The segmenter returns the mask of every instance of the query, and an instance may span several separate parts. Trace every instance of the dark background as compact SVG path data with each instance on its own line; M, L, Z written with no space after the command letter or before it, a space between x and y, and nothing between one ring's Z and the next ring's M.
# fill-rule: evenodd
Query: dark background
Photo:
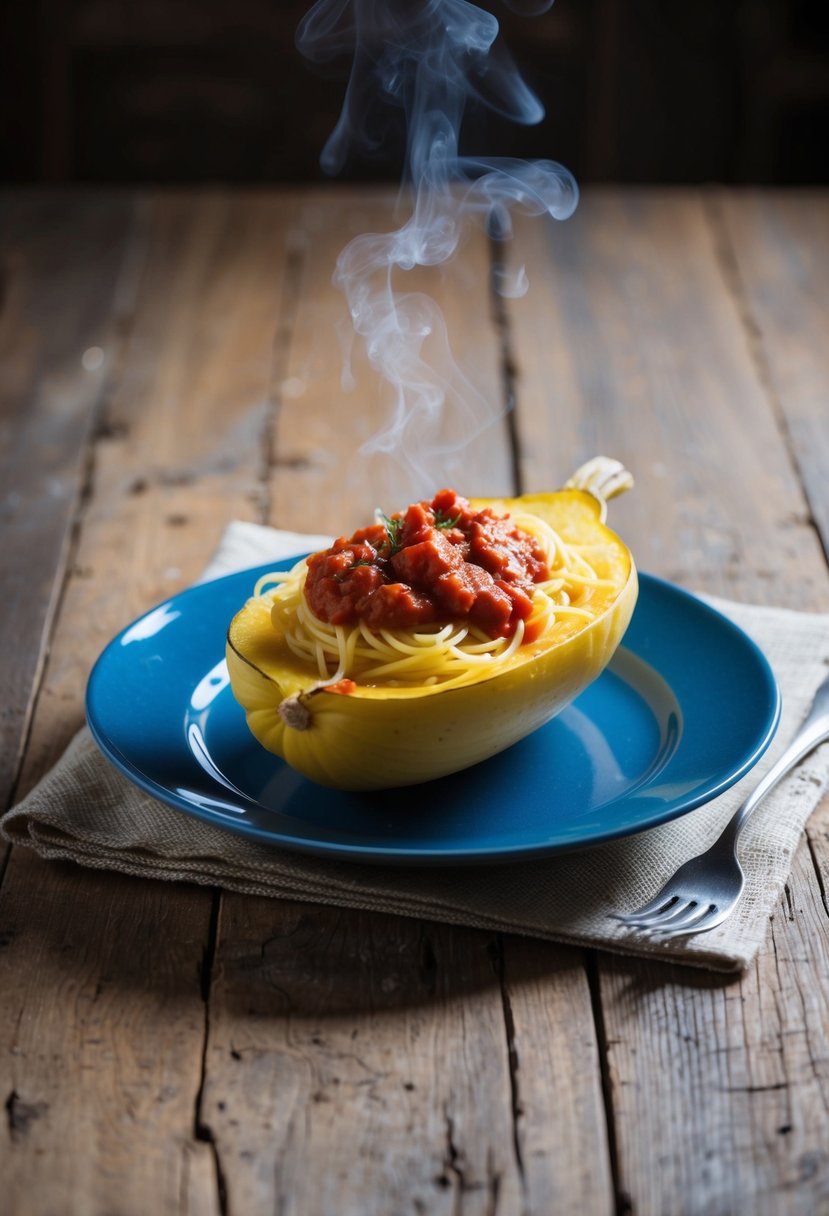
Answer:
M12 182L259 182L320 180L317 157L340 107L345 65L321 71L306 64L294 47L294 30L311 0L7 0L0 19L3 52L1 129L3 177ZM473 115L463 132L468 148L504 154L554 157L572 169L580 181L775 183L829 182L829 4L824 0L559 0L547 15L520 17L495 1L479 3L498 14L507 45L549 110L544 123L531 129ZM400 163L393 158L386 164L352 164L344 176L355 179L396 177Z

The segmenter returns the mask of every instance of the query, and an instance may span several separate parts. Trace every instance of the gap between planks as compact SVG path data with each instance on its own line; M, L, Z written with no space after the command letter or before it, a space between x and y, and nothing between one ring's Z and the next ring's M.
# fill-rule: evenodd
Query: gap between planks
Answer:
M829 563L829 537L823 536L814 512L808 480L805 476L786 410L773 378L770 359L766 350L763 329L753 307L725 217L722 196L707 191L702 197L702 212L711 234L714 257L727 293L731 297L742 327L750 359L755 371L758 383L767 400L781 438L781 442L799 482L808 508L807 522L813 530L826 558Z
M634 1210L630 1196L622 1185L619 1146L613 1099L613 1089L609 1056L608 1036L602 1001L597 950L587 948L584 952L586 974L588 983L601 1082L601 1091L607 1131L607 1144L615 1207L615 1216L626 1216Z
M193 1135L195 1140L208 1145L213 1159L219 1216L229 1216L226 1180L217 1144L209 1125L203 1117L202 1109L207 1069L207 1055L210 1032L210 994L219 928L219 919L221 907L221 888L213 888L207 942L205 946L203 967L201 977L201 989L204 1006L203 1038L201 1056L200 1078L195 1100Z
M283 284L273 341L268 406L261 438L262 450L260 479L262 488L259 515L260 524L267 524L272 516L272 494L273 478L279 463L278 442L280 413L283 403L281 386L286 376L297 311L297 304L308 245L301 237L300 229L289 229L287 234Z
M491 262L489 287L491 314L498 341L499 368L501 385L503 394L502 405L506 422L506 434L510 449L510 459L514 495L521 495L524 491L524 481L521 463L519 436L517 421L517 369L513 349L511 322L504 296L496 289L506 267L509 246L506 240L492 236L489 243Z

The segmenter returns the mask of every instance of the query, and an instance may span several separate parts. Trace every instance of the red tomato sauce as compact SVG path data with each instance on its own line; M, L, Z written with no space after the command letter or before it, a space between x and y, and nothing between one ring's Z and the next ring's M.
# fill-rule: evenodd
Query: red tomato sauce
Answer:
M545 555L536 538L516 528L508 516L500 516L488 507L476 512L466 499L447 489L439 492L432 501L417 502L386 521L337 539L329 549L309 557L305 593L310 610L321 620L334 625L350 625L362 620L372 629L404 629L439 621L469 620L493 638L512 636L518 621L530 617L533 585L550 577Z

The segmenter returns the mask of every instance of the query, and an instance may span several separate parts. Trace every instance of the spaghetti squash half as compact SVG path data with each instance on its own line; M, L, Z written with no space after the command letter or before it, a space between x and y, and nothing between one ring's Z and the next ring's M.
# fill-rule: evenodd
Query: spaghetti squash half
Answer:
M636 604L637 577L630 551L605 524L606 500L633 483L619 463L599 457L578 471L563 490L511 499L465 500L448 491L337 542L328 550L264 578L229 627L227 657L232 689L258 742L308 778L342 790L371 790L421 783L470 766L506 748L552 718L600 674L620 642Z

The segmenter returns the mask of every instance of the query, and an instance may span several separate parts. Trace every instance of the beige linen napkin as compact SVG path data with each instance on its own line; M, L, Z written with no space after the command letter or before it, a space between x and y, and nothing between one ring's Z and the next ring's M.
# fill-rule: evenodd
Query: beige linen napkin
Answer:
M46 857L148 877L190 881L253 894L303 899L521 933L563 942L665 958L717 970L734 971L747 967L764 938L769 916L783 888L803 826L829 783L829 745L817 750L765 800L743 832L740 851L748 882L735 914L713 932L667 942L628 935L607 913L634 909L651 897L681 862L704 849L782 750L800 723L829 664L829 617L720 602L715 605L753 637L769 658L783 694L783 718L774 743L755 769L731 790L710 803L667 825L592 849L536 861L486 866L439 868L393 868L329 860L268 847L187 816L146 796L122 777L98 751L86 728L80 732L56 766L2 822L2 834ZM206 579L325 544L327 539L278 532L249 523L230 524Z

